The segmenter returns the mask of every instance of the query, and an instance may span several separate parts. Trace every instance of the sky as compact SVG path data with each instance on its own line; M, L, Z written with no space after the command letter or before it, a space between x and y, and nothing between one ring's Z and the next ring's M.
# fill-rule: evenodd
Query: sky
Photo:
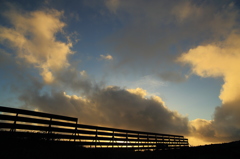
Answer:
M174 1L162 0L42 0L35 1L29 0L0 0L0 105L77 117L80 123L126 129L181 135L188 137L190 145L197 145L235 141L240 139L240 49L240 3L236 0L178 0Z

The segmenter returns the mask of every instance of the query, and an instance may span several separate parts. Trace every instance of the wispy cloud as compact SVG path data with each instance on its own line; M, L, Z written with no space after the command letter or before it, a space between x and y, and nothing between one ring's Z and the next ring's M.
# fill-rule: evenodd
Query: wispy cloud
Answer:
M112 56L108 54L109 55L100 55L101 59L108 60L113 60L113 57Z
M136 87L147 88L151 89L153 88L157 88L161 86L166 86L166 83L163 82L158 80L159 79L157 79L152 75L146 75L148 76L144 76L142 77L138 80L133 83L134 86Z

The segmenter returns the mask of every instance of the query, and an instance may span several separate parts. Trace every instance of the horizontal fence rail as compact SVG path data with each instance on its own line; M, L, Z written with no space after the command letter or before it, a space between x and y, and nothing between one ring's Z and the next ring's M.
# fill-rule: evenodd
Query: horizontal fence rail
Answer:
M189 146L188 141L184 136L176 135L163 134L147 132L127 130L87 125L82 124L78 124L78 119L76 118L59 115L52 114L39 112L7 107L0 106L0 133L5 134L11 133L19 137L58 142L66 142L76 144L88 148L111 148L132 149L140 151L147 150L159 150L176 149Z

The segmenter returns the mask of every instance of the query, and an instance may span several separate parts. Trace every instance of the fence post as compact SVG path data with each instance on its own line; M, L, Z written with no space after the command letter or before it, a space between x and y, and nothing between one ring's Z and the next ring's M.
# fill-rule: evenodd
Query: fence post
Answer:
M16 130L16 126L18 115L18 113L16 113L16 114L13 126L11 130L13 132L17 131Z
M98 129L96 129L95 142L95 149L97 147L97 143L98 135Z
M113 130L112 142L112 148L114 148L114 132Z
M48 131L48 142L50 140L51 132L52 134L51 128L52 118L50 118L50 121Z
M76 120L75 130L74 139L74 143L76 139L77 129L77 122Z
M140 143L139 139L140 141L139 134L138 132L138 152L139 150L139 143L140 145L139 141Z
M128 150L128 132L126 132L126 147Z
M168 150L172 148L169 148L169 147L171 144L170 136L168 136Z
M173 146L175 150L177 146L176 143L176 137L174 136Z
M148 149L149 151L149 135L147 133L147 137Z
M155 146L156 144L156 150L158 150L157 145L158 144L157 135L155 135L155 140L156 142Z

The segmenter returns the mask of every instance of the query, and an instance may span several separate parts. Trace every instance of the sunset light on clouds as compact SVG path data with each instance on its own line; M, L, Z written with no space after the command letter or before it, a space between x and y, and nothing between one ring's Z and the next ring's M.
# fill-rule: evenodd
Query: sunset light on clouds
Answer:
M183 135L189 138L190 145L194 145L234 141L240 139L240 32L239 11L240 3L236 0L221 0L217 1L187 0L170 1L164 0L68 0L17 1L13 0L2 0L0 7L0 65L1 77L0 84L1 90L0 105L5 106L34 110L77 117L80 123L118 128L152 132Z

